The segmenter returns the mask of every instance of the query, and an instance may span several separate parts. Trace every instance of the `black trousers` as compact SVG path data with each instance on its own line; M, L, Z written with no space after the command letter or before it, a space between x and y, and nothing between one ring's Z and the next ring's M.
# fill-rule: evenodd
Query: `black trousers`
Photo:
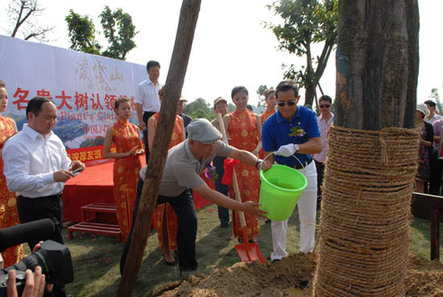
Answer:
M29 198L21 196L18 196L17 202L17 206L20 222L25 223L42 219L49 218L54 222L55 230L51 236L47 238L41 238L37 241L27 241L31 251L32 251L34 247L39 241L52 240L61 244L64 244L62 233L63 214L62 212L63 208L62 193L59 194L36 198ZM46 292L44 296L65 297L66 295L64 285L54 285L54 287L51 294L47 295Z
M225 195L226 196L228 196L229 186L227 185L222 184L222 179L224 175L224 163L225 157L215 157L213 160L213 164L215 167L216 176L215 181L215 190ZM221 225L227 225L229 222L229 210L226 208L219 206L218 207L218 214Z
M435 195L441 195L441 189L443 170L443 160L438 159L438 152L434 150L434 152L431 157L430 162L430 176L429 189L429 193Z
M155 114L155 112L144 112L143 115L143 121L144 121L146 126L146 130L143 133L143 137L145 148L146 165L147 164L148 164L150 153L148 143L148 121L151 116Z
M187 271L196 270L198 266L195 250L195 244L197 232L197 216L194 204L191 190L187 189L177 197L171 197L159 196L157 200L157 205L164 203L169 202L177 214L178 223L177 238L177 245L180 271ZM122 254L120 265L120 271L122 275L131 241L132 234L137 215L139 203L143 186L143 180L140 179L137 186L137 199L134 207L133 218L133 224Z
M48 196L37 198L29 198L21 196L18 196L17 202L17 206L19 217L21 223L25 223L42 219L46 218L50 218L54 222L55 226L55 232L48 238L42 238L39 240L47 240L49 239L57 242L61 244L64 244L63 238L61 233L62 229L63 216L62 212L63 206L63 202L61 198L61 192L60 194ZM40 241L28 241L28 244L32 252L33 247Z
M321 196L322 194L321 189L322 183L323 185L324 172L325 166L323 162L319 162L315 160L314 160L315 162L317 174L317 188L318 186L317 192L317 196L320 197L319 199L321 200Z

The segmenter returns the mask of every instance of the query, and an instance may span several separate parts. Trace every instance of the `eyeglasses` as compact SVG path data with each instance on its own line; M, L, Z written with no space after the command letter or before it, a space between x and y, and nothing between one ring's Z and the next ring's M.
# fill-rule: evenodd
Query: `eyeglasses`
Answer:
M330 106L330 104L325 104L327 105L319 105L320 108L329 108Z
M286 105L290 106L294 106L296 104L296 100L292 100L290 101L280 101L276 104L278 104L278 106L283 107Z

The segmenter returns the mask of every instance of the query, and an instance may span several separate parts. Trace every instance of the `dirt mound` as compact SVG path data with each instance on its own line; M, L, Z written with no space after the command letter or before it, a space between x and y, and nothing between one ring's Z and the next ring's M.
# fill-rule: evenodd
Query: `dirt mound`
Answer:
M443 296L443 264L437 260L431 261L424 258L411 254L409 256L409 262L405 285L407 296Z
M290 256L268 266L257 262L251 263L238 263L228 268L215 269L208 276L200 275L191 276L188 281L184 281L180 284L171 284L170 287L176 287L167 291L157 292L154 296L170 297L174 296L193 297L214 297L221 296L225 297L248 296L312 296L312 281L316 263L307 255L300 253ZM406 296L443 296L443 264L437 261L432 262L420 257L410 254L406 283Z

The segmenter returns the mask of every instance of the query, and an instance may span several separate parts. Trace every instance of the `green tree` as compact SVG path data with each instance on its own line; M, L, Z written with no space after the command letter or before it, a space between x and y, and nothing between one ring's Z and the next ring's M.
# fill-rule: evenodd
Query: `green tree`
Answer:
M337 14L338 0L279 0L268 6L268 9L272 10L283 19L284 23L279 25L265 22L265 26L273 31L279 42L279 49L291 53L295 54L299 57L305 57L307 63L299 69L295 64L291 64L284 75L287 78L296 80L300 86L305 88L306 92L305 97L305 104L311 105L316 95L316 89L325 70L330 55L336 42L337 36ZM314 57L313 49L314 43L323 43L323 47L320 56Z
M211 105L201 98L199 98L194 101L184 106L183 110L183 114L184 113L194 118L206 118L209 120L215 119L215 115Z
M259 96L258 107L262 105L265 106L264 100L265 101L264 95L267 89L268 89L267 85L260 85L256 92L258 95Z
M69 15L65 19L68 25L69 36L71 40L71 44L70 49L79 51L87 53L100 55L100 51L101 47L99 43L95 40L95 27L93 22L91 18L86 15L82 16L76 13L71 9Z
M438 88L432 88L431 91L431 95L428 97L435 99L437 107L437 110L440 115L442 114L443 110L439 95L438 90Z
M228 112L230 113L234 111L235 111L236 108L234 104L232 103L228 103Z
M71 39L71 49L89 53L101 55L117 59L125 60L127 53L136 46L135 42L132 40L137 33L133 24L131 16L120 9L112 12L108 5L107 5L99 16L100 16L104 34L108 41L109 45L104 51L99 51L103 48L95 39L95 33L96 31L92 19L87 16L80 16L72 10L70 10L70 14L64 19L68 22L69 35Z
M133 39L136 34L135 27L132 22L132 17L128 13L124 13L121 8L116 10L117 11L112 12L108 5L106 6L100 16L105 37L107 38L110 45L101 55L118 59L125 60L126 54L136 46L136 45Z
M42 27L37 24L36 18L43 15L44 9L39 6L37 0L13 0L9 5L8 11L8 15L9 21L13 24L13 28L10 33L12 37L16 37L19 32L20 32L24 40L28 40L34 38L40 41L46 41L46 33L52 30L54 27Z

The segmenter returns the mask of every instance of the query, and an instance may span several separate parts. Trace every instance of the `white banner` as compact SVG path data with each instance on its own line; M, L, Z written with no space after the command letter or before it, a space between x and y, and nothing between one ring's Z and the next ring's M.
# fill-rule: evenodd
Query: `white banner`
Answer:
M36 96L45 96L53 100L58 110L58 121L54 131L63 141L67 149L95 146L103 144L104 136L108 127L114 123L117 119L113 110L114 100L121 96L125 96L131 99L135 111L134 95L137 84L146 79L147 75L145 66L114 59L78 52L4 36L0 36L0 79L5 82L9 97L8 107L5 115L14 118L20 131L26 120L25 110L29 100ZM137 118L134 111L131 121L136 122Z

